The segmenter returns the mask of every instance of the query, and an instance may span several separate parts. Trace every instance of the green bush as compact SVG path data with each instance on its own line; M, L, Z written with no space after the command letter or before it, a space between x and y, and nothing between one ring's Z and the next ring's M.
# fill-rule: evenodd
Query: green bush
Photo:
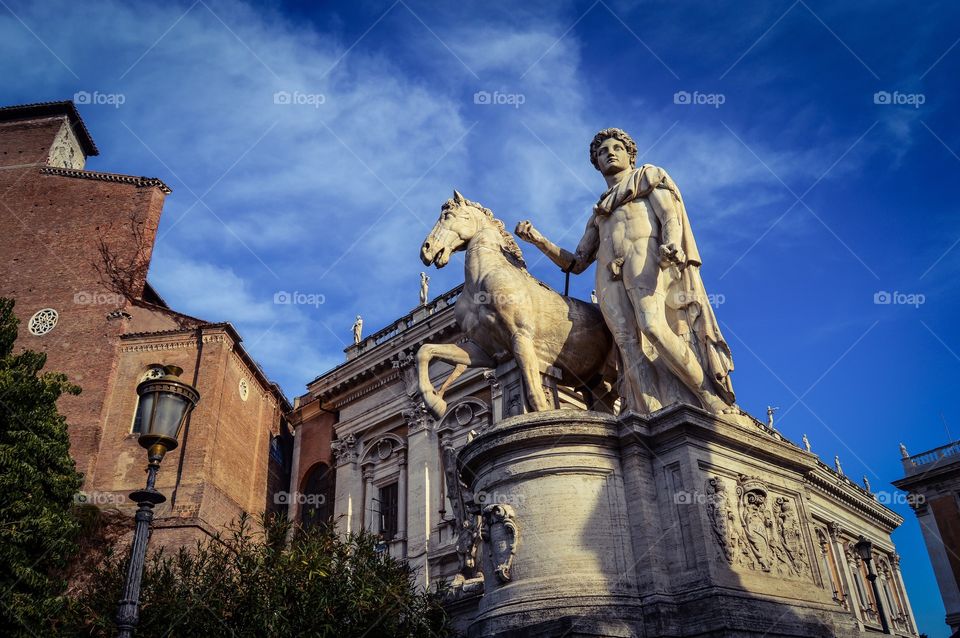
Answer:
M412 583L409 565L378 552L375 538L367 534L341 536L330 525L296 529L282 519L262 520L256 526L245 515L225 533L192 548L181 548L174 556L155 551L146 566L141 597L141 614L136 636L215 636L262 637L310 636L346 638L437 637L452 636L439 593L419 592ZM101 565L76 600L71 618L61 630L62 635L106 636L114 632L113 619L126 571L127 557L115 554Z
M69 383L63 374L41 373L46 361L46 354L29 351L13 353L19 322L13 313L14 301L0 297L0 635L48 635L48 621L65 613L66 599L63 595L66 585L62 570L76 551L75 537L80 526L69 511L82 480L69 453L69 440L65 418L57 411L56 402L63 393L78 394L79 388Z

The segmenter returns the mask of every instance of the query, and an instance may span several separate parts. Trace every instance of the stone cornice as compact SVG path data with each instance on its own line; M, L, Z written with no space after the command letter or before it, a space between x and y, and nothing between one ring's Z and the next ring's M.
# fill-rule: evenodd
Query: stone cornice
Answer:
M155 187L165 194L169 194L173 191L161 179L139 176L135 176L65 168L47 166L40 169L41 174L101 181L127 184L139 187Z
M892 530L900 526L904 520L899 514L877 502L873 497L866 495L864 490L840 477L824 466L810 471L806 476L809 485L830 497L839 501L883 526Z
M189 348L196 348L197 332L201 332L202 343L226 343L230 349L232 356L237 358L239 366L248 370L250 377L255 379L264 395L271 395L282 413L290 412L291 405L277 384L270 381L259 366L249 355L241 344L242 339L230 323L217 323L194 328L174 329L161 331L133 333L121 335L120 352L140 352L173 350Z
M454 315L454 304L449 304L432 312L429 307L422 309L424 316L412 323L409 327L386 340L357 354L352 358L320 376L308 385L308 394L330 405L342 406L350 400L343 397L366 380L380 377L381 371L393 368L395 363L410 360L422 344L440 342L457 334L458 330ZM390 373L386 378L393 379L397 375Z
M729 423L698 408L678 403L648 417L630 414L622 418L621 440L634 436L640 436L663 442L688 437L696 440L720 442L753 458L776 460L780 466L797 472L815 489L830 496L885 527L893 529L902 524L903 519L893 511L877 502L867 491L827 466L815 455L801 449L764 425L754 430Z

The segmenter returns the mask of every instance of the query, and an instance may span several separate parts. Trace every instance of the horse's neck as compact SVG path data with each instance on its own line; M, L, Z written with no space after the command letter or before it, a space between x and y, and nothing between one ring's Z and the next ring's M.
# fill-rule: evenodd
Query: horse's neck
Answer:
M496 228L485 224L467 244L465 265L467 282L475 281L490 269L509 263L503 253L503 237Z

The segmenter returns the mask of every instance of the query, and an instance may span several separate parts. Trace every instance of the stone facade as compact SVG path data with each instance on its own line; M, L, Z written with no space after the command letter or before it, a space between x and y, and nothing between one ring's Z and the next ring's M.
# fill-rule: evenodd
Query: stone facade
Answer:
M449 604L460 628L474 635L507 635L511 628L524 627L517 635L718 636L849 636L880 631L880 618L864 565L853 547L861 533L873 540L883 606L896 635L915 636L917 632L890 534L903 521L863 489L758 420L747 429L688 406L674 406L646 418L631 414L621 419L584 410L580 397L551 381L549 370L541 372L546 393L562 410L525 414L522 383L512 362L493 370L469 370L446 390L447 413L435 420L418 401L414 354L422 343L456 343L461 337L452 315L458 287L346 349L347 361L311 382L299 402L321 416L298 428L297 464L302 468L327 461L326 448L307 439L329 437L336 472L333 514L342 530L384 532L391 555L408 559L424 587L441 580L453 584L456 595ZM476 534L457 493L471 501L486 530L475 552L483 577L480 584L462 569ZM447 376L451 366L434 362L429 373L435 384ZM525 447L524 436L542 427L541 446ZM523 432L505 443L498 436L515 428Z
M901 446L905 477L893 483L898 487L910 493L910 502L919 522L924 539L946 610L946 622L954 632L960 631L960 529L960 506L957 501L960 490L960 442L954 442L947 445L912 456Z
M47 370L62 372L83 389L79 396L64 396L58 406L68 420L72 454L85 478L80 498L99 505L135 509L125 495L143 487L146 456L132 431L137 402L136 387L154 366L176 364L184 369L183 378L197 387L202 398L183 434L180 447L164 461L156 484L169 500L157 509L156 542L177 544L210 534L243 511L255 513L274 507L272 494L288 485L292 442L283 415L291 408L277 386L271 383L242 347L240 337L229 324L214 324L170 310L144 278L131 281L129 298L107 287L97 270L101 238L120 261L132 261L139 252L149 262L164 201L171 190L159 179L83 170L87 156L98 154L96 147L71 101L0 108L0 255L0 295L14 298L21 327L17 347L47 353Z

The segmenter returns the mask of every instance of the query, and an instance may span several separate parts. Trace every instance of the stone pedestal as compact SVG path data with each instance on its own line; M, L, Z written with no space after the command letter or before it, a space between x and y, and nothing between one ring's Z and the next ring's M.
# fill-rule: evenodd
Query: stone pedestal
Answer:
M472 638L495 636L636 636L835 637L862 636L872 621L849 595L856 583L841 584L848 597L836 596L820 556L816 532L827 520L844 527L846 534L865 534L892 554L889 534L899 519L861 490L835 476L817 459L759 423L752 428L729 423L690 406L673 406L647 418L631 415L619 418L592 412L561 410L513 416L482 432L458 454L463 477L483 511L483 540L480 553L485 589L468 635Z

